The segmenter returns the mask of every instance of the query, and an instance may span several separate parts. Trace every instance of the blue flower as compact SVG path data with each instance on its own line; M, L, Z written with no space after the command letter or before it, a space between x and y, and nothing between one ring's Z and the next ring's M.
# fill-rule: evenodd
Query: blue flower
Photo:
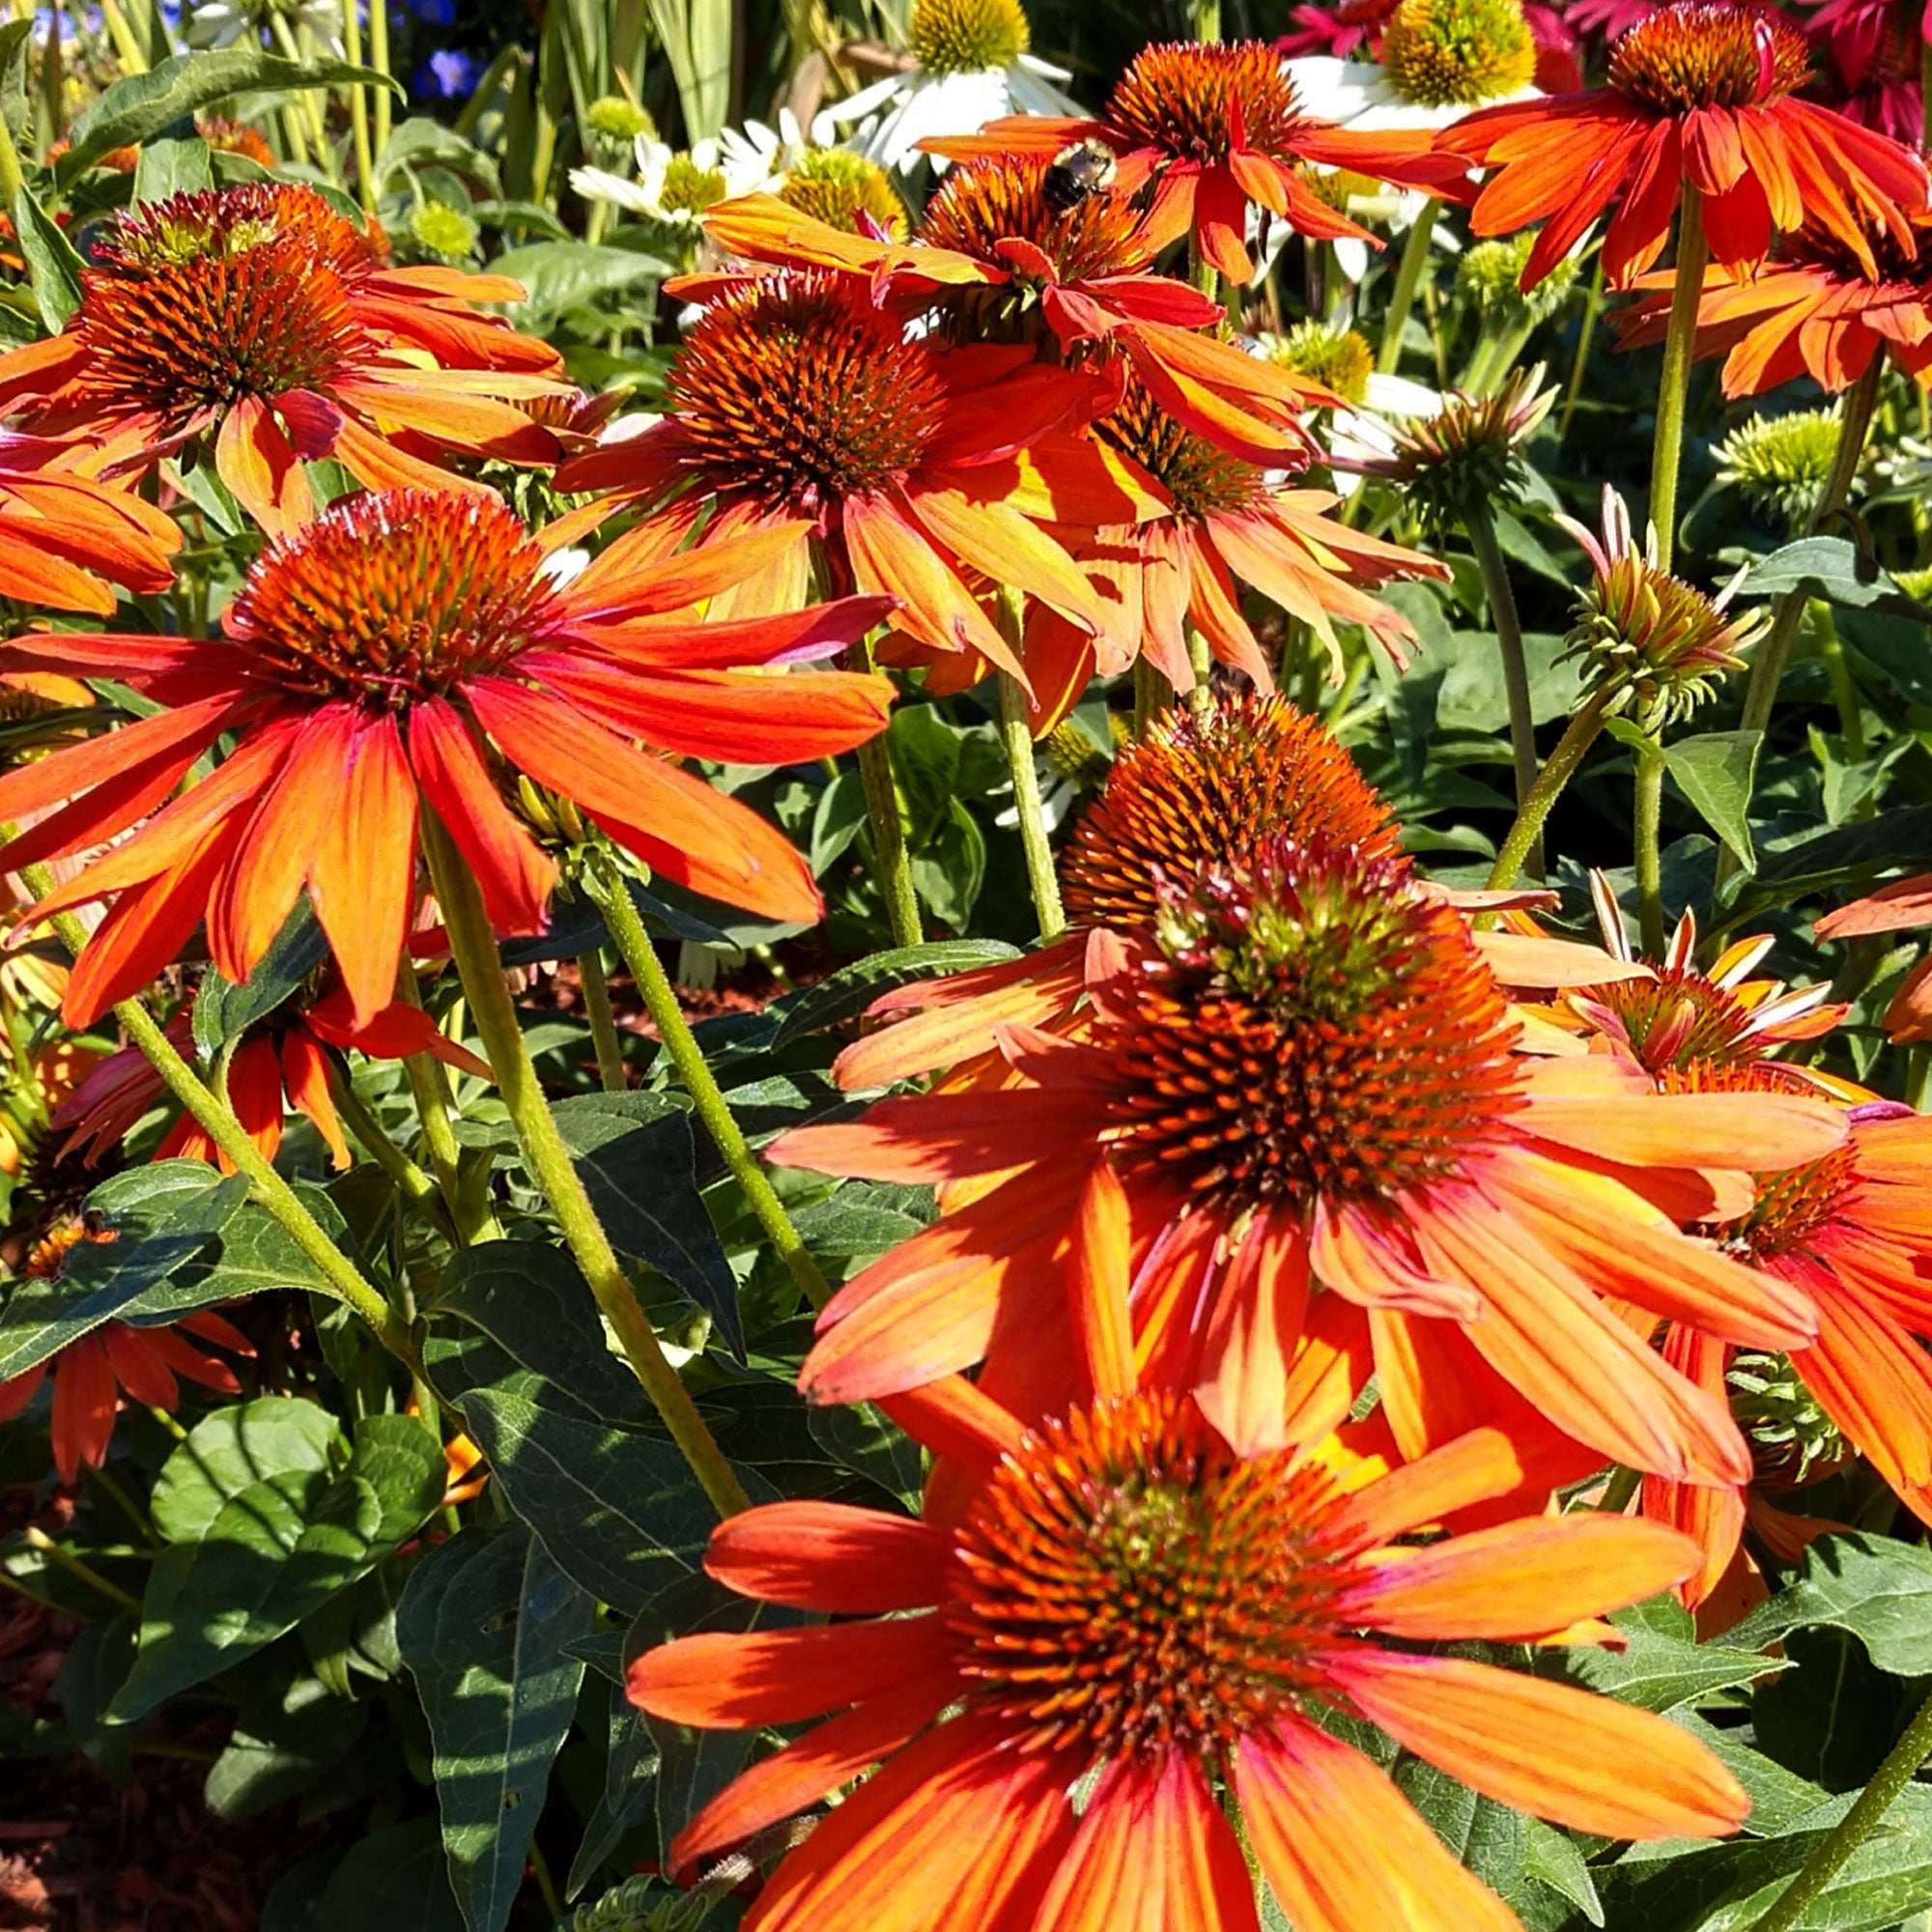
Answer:
M442 49L433 53L418 69L412 85L417 97L440 99L466 99L472 91L481 73L481 63L471 54L452 49Z
M416 17L430 24L445 26L454 23L456 15L455 0L406 0L409 9Z

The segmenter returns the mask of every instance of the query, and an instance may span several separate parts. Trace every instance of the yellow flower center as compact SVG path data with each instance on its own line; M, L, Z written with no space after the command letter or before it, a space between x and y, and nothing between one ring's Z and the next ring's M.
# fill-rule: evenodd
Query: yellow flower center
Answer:
M1030 26L1019 0L915 0L908 30L909 44L920 68L930 73L975 72L1008 68L1030 46Z
M1388 81L1406 100L1429 107L1472 106L1518 93L1531 84L1537 55L1520 0L1403 0L1385 28L1380 59Z

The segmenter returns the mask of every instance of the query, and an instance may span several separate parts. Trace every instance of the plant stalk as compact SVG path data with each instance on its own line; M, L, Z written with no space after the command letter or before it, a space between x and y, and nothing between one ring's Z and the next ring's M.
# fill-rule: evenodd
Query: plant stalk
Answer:
M789 1269L801 1293L815 1309L830 1299L831 1290L754 1152L751 1149L675 996L675 991L615 865L601 853L592 859L587 877L589 889L604 917L619 954L638 986L675 1071L690 1094L698 1117L775 1250Z
M895 947L918 946L923 938L919 906L911 875L887 734L883 732L858 745L857 752L881 891ZM846 658L849 668L868 672L877 668L870 642L863 639L849 648Z
M1065 928L1050 838L1044 815L1026 693L1015 678L1003 670L997 677L999 729L1011 780L1029 884L1042 941L1052 941ZM1017 657L1023 627L1022 593L1005 586L1000 593L1001 630Z
M1708 248L1703 226L1701 191L1689 180L1684 184L1672 298L1663 344L1663 359L1660 377L1649 501L1649 516L1656 529L1659 568L1668 571L1672 566L1677 520L1676 508L1689 384Z
M1399 365L1406 324L1429 260L1431 242L1439 204L1433 198L1426 199L1406 238L1387 309L1377 362L1378 373L1392 373Z
M579 955L577 961L586 1015L592 1035L601 1088L607 1093L626 1092L628 1079L600 949L593 948Z
M668 1360L601 1224L548 1105L515 1012L478 887L438 819L425 813L423 845L455 961L486 1053L528 1167L622 1351L679 1450L721 1517L748 1508L750 1498Z
M1523 802L1493 865L1487 884L1491 890L1502 890L1514 885L1558 797L1604 727L1610 694L1607 689L1592 696L1571 720L1563 735L1547 759L1527 798Z
M1507 697L1517 802L1520 810L1535 786L1538 771L1535 730L1524 643L1513 587L1487 501L1472 498L1465 507L1464 524L1484 584L1501 657ZM1532 876L1541 880L1545 870L1540 838L1532 846L1526 865Z
M1665 942L1661 871L1661 822L1662 783L1666 766L1661 750L1643 749L1636 753L1634 827L1634 867L1638 896L1639 931L1643 954L1652 960L1662 957Z
M1845 1816L1796 1874L1791 1884L1748 1932L1792 1932L1807 1907L1822 1895L1831 1882L1878 1825L1932 1753L1932 1695L1928 1697Z

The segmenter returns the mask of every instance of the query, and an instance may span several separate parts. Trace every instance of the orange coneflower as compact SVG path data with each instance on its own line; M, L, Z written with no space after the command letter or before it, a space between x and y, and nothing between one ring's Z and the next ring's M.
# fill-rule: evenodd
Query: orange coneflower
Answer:
M1827 1155L1844 1141L1843 1117L1805 1098L1659 1097L1639 1066L1611 1055L1534 1062L1517 1051L1517 1025L1458 913L1398 863L1323 842L1274 839L1164 895L1151 945L1121 948L1090 967L1085 1023L1063 1037L1006 1029L1007 1083L878 1103L857 1122L794 1129L772 1145L774 1160L854 1176L946 1184L944 1218L863 1272L827 1307L802 1379L809 1395L841 1402L916 1387L985 1358L988 1388L1036 1414L1054 1393L1037 1291L1078 1237L1079 1204L1100 1175L1116 1176L1131 1210L1139 1348L1167 1382L1195 1389L1212 1422L1244 1451L1278 1445L1290 1399L1290 1350L1305 1328L1341 1355L1373 1348L1384 1408L1406 1456L1456 1434L1470 1404L1513 1403L1525 1428L1553 1429L1605 1458L1707 1483L1740 1479L1744 1446L1727 1413L1660 1363L1620 1315L1625 1303L1755 1346L1802 1345L1813 1331L1805 1297L1683 1237L1648 1193L1710 1199L1703 1170L1778 1169Z
M868 1007L867 1017L893 1022L844 1049L834 1070L849 1091L882 1086L993 1052L1001 1025L1057 1026L1083 998L1087 948L1152 934L1164 887L1187 884L1206 867L1234 859L1269 835L1351 845L1368 857L1394 859L1400 850L1395 814L1325 725L1280 696L1215 694L1204 709L1174 707L1154 718L1141 737L1122 746L1100 794L1075 823L1060 858L1061 888L1069 932L1052 945L1011 962L894 988Z
M1246 285L1257 273L1246 244L1251 205L1289 221L1299 234L1318 239L1373 238L1311 188L1303 167L1335 168L1435 194L1454 191L1467 164L1434 153L1427 130L1347 131L1305 112L1278 50L1258 41L1216 44L1167 43L1145 47L1125 70L1101 116L1094 120L1021 115L990 123L980 134L921 144L953 159L1013 154L1053 156L1072 141L1098 140L1117 155L1116 185L1128 196L1151 185L1148 240L1160 247L1191 232L1203 258L1231 280Z
M1545 222L1520 278L1528 290L1569 254L1593 222L1615 204L1603 245L1606 278L1620 289L1655 263L1688 183L1702 194L1704 230L1713 260L1725 270L1750 270L1765 259L1774 232L1796 229L1808 215L1875 274L1868 230L1883 225L1905 251L1914 245L1909 212L1927 204L1927 175L1920 158L1891 140L1797 94L1810 74L1806 43L1798 29L1771 8L1702 0L1674 0L1624 31L1611 51L1607 87L1478 110L1438 135L1443 151L1494 170L1474 204L1470 224L1478 235L1505 234Z
M486 1062L447 1038L423 1010L404 1001L393 1001L358 1024L346 991L338 984L314 999L291 1002L249 1028L230 1058L226 1091L237 1119L264 1156L272 1161L280 1151L287 1113L293 1108L312 1122L339 1170L352 1163L332 1092L331 1049L355 1049L377 1059L397 1060L423 1053L486 1079L492 1073ZM91 1166L116 1148L167 1092L159 1074L144 1053L130 1046L103 1058L55 1107L48 1124L67 1135L57 1158L77 1157ZM233 1172L234 1164L190 1116L183 1112L157 1144L152 1159L191 1158ZM166 1031L180 1052L192 1052L191 1019L185 1011L169 1022Z
M377 242L310 188L276 182L182 194L118 214L82 275L82 302L61 334L0 357L0 409L39 433L84 438L106 467L139 468L185 440L209 437L220 480L271 535L299 526L312 506L301 459L333 456L369 486L466 487L439 465L452 453L528 464L555 461L557 441L514 404L560 389L556 353L472 310L470 300L516 300L523 290L504 278L388 268Z
M915 1520L843 1504L788 1501L747 1511L714 1531L705 1569L744 1598L849 1619L818 1628L693 1635L643 1653L630 1668L632 1700L671 1722L732 1729L814 1725L716 1796L668 1848L673 1871L765 1833L877 1766L780 1864L745 1918L747 1932L1257 1932L1256 1889L1220 1789L1280 1907L1302 1932L1516 1932L1516 1918L1448 1853L1376 1764L1334 1735L1331 1713L1371 1720L1428 1762L1506 1804L1615 1839L1731 1832L1748 1802L1714 1755L1668 1722L1568 1685L1434 1651L1449 1641L1590 1640L1592 1620L1690 1574L1696 1551L1666 1528L1606 1517L1507 1521L1473 1535L1419 1544L1416 1532L1515 1487L1521 1473L1506 1437L1482 1430L1386 1476L1319 1432L1249 1460L1233 1453L1190 1398L1151 1384L1134 1370L1118 1246L1076 1276L1065 1327L1084 1337L1086 1365L1066 1402L1035 1427L964 1385L940 1416L907 1416L922 1439L967 1463L964 1491Z
M1258 462L1300 464L1314 447L1298 412L1340 398L1200 331L1221 320L1223 309L1186 283L1153 271L1155 255L1143 213L1116 189L1098 188L1068 203L1050 188L1053 163L1043 156L990 157L950 170L924 210L916 245L844 235L765 195L726 203L706 214L707 231L718 245L753 262L860 273L881 299L890 292L904 308L934 311L954 340L1041 343L1049 360L1099 361L1116 349L1179 423Z
M1932 386L1932 253L1920 254L1916 244L1932 241L1932 213L1916 209L1908 212L1912 239L1902 243L1890 225L1868 221L1866 249L1855 252L1819 220L1811 219L1779 242L1774 257L1754 278L1740 282L1719 270L1708 275L1698 313L1695 354L1700 357L1723 355L1722 384L1725 396L1758 395L1806 375L1831 392L1848 388L1889 349L1894 362L1921 386ZM1651 293L1618 318L1620 345L1628 347L1662 340L1669 304L1666 276L1640 281Z
M227 1365L190 1346L184 1333L245 1356L256 1352L246 1337L222 1318L205 1309L165 1324L138 1325L119 1321L106 1321L16 1377L0 1382L0 1424L23 1414L50 1372L54 1382L51 1433L56 1467L63 1483L73 1486L83 1464L99 1468L105 1460L123 1392L145 1406L173 1410L179 1399L178 1377L226 1395L241 1394L241 1383ZM115 1238L111 1233L92 1231L82 1217L71 1216L49 1232L30 1252L21 1272L24 1280L58 1278L70 1253L83 1244Z
M53 663L124 678L166 709L0 778L0 820L71 800L0 853L12 867L96 844L153 813L144 827L42 903L46 910L113 895L117 902L75 964L64 1009L76 1027L147 982L206 916L211 955L228 979L245 980L306 887L361 1024L389 1005L412 905L418 790L474 870L492 920L502 933L540 932L556 867L498 795L498 760L579 806L616 840L681 884L780 919L814 919L820 902L804 858L774 827L674 764L679 755L769 763L843 752L883 727L892 695L885 679L829 671L783 679L742 668L837 649L881 618L884 601L855 598L765 619L705 622L694 607L785 549L796 525L679 554L649 525L625 535L561 587L546 571L544 549L496 497L406 491L351 497L262 554L223 615L221 639L22 636L0 648L0 663ZM225 733L236 749L213 775L156 811L196 760Z
M698 542L781 527L793 537L757 581L732 593L734 611L792 610L814 581L897 599L895 623L917 646L948 654L969 649L1024 678L1019 661L982 608L975 582L1012 585L1094 631L1103 619L1094 588L1043 523L1091 526L1155 512L1159 499L1077 432L1111 399L1100 379L1036 362L1031 348L985 345L947 349L908 329L851 278L814 270L729 284L690 330L670 375L668 413L648 431L573 459L557 474L563 489L614 490L662 505L688 524L712 511Z
M1882 1100L1850 1109L1850 1135L1845 1147L1814 1163L1758 1177L1748 1212L1700 1229L1748 1264L1800 1289L1818 1310L1818 1333L1810 1344L1788 1350L1791 1372L1845 1438L1920 1520L1932 1522L1932 1121ZM1722 1578L1745 1524L1744 1496L1688 1498L1673 1484L1653 1480L1645 1486L1644 1510L1691 1531L1705 1549L1705 1562L1686 1589L1693 1605ZM1798 1070L1771 1062L1725 1064L1692 1060L1662 1074L1665 1092L1775 1097L1803 1088ZM1732 1350L1717 1338L1689 1336L1673 1324L1662 1344L1692 1376L1722 1396Z

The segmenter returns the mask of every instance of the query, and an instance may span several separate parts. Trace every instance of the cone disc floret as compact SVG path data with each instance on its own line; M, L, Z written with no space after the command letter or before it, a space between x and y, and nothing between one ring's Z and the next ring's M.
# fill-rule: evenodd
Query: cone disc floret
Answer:
M1267 359L1344 398L1349 404L1359 407L1366 401L1371 378L1375 372L1375 355L1370 344L1358 331L1309 319L1295 324L1281 335L1264 338Z
M962 73L1006 69L1030 46L1030 27L1019 0L915 0L908 28L908 42L920 68L930 73Z
M922 219L921 238L926 242L1006 267L998 243L1013 238L1032 242L1050 258L1062 282L1073 282L1139 268L1147 253L1139 236L1142 219L1124 197L1106 191L1085 195L1071 207L1055 208L1046 188L1052 162L1040 156L1016 156L977 161L951 169L934 192Z
M1151 724L1144 737L1122 748L1099 798L1077 823L1063 863L1063 887L1067 914L1082 923L1151 926L1162 904L1161 887L1186 885L1204 868L1238 856L1267 835L1350 845L1369 859L1394 859L1398 849L1394 815L1326 727L1281 697L1251 695L1197 712L1175 707Z
M868 157L841 149L809 149L789 171L778 196L787 205L842 232L857 232L861 213L895 239L903 239L908 227L905 209L886 171Z
M1200 518L1244 511L1267 495L1267 472L1184 426L1135 378L1127 378L1121 403L1095 425L1098 436L1147 469L1168 491L1176 516Z
M1457 1172L1465 1156L1492 1143L1514 1102L1513 1023L1458 914L1421 894L1400 861L1369 858L1349 846L1275 838L1168 896L1157 925L1159 958L1121 1019L1116 1043L1122 1076L1113 1134L1124 1158L1149 1163L1197 1198L1233 1212L1268 1204L1310 1205L1317 1197L1373 1201Z
M945 395L933 354L853 290L829 276L777 275L746 285L715 302L689 333L670 381L674 415L685 448L717 488L746 491L771 509L814 513L851 495L880 488L916 463L939 424Z
M1380 57L1386 80L1405 100L1430 107L1473 106L1521 92L1531 84L1536 68L1536 49L1519 0L1403 0L1385 27Z
M1126 1397L1048 1424L1005 1459L980 1493L956 1537L955 1580L944 1613L958 1643L968 1704L1021 1725L1024 1747L1082 1750L1094 1759L1179 1749L1215 1755L1319 1686L1315 1653L1333 1631L1333 1604L1347 1574L1324 1528L1338 1499L1328 1477L1314 1466L1295 1470L1289 1451L1239 1460L1206 1424L1189 1399L1162 1391Z
M1610 56L1609 78L1612 87L1666 114L1686 114L1712 107L1738 108L1759 104L1793 93L1809 77L1806 43L1797 29L1770 8L1724 4L1719 0L1677 0L1633 25L1617 40Z
M367 240L310 189L285 185L254 185L178 195L121 217L98 251L103 267L87 274L84 299L73 326L90 353L86 383L98 396L175 421L227 409L244 398L269 399L292 389L320 385L363 345L363 334L347 302L347 283L379 260Z
M258 673L293 691L392 707L444 692L469 674L499 668L532 641L552 595L537 547L510 509L498 500L466 494L408 491L360 496L334 506L257 562L224 618L228 636L256 661Z
M1131 145L1152 147L1179 160L1207 164L1225 163L1231 151L1235 102L1238 102L1248 149L1264 155L1283 156L1307 122L1294 85L1274 49L1257 41L1224 44L1158 43L1145 48L1126 69L1110 101L1106 120Z

